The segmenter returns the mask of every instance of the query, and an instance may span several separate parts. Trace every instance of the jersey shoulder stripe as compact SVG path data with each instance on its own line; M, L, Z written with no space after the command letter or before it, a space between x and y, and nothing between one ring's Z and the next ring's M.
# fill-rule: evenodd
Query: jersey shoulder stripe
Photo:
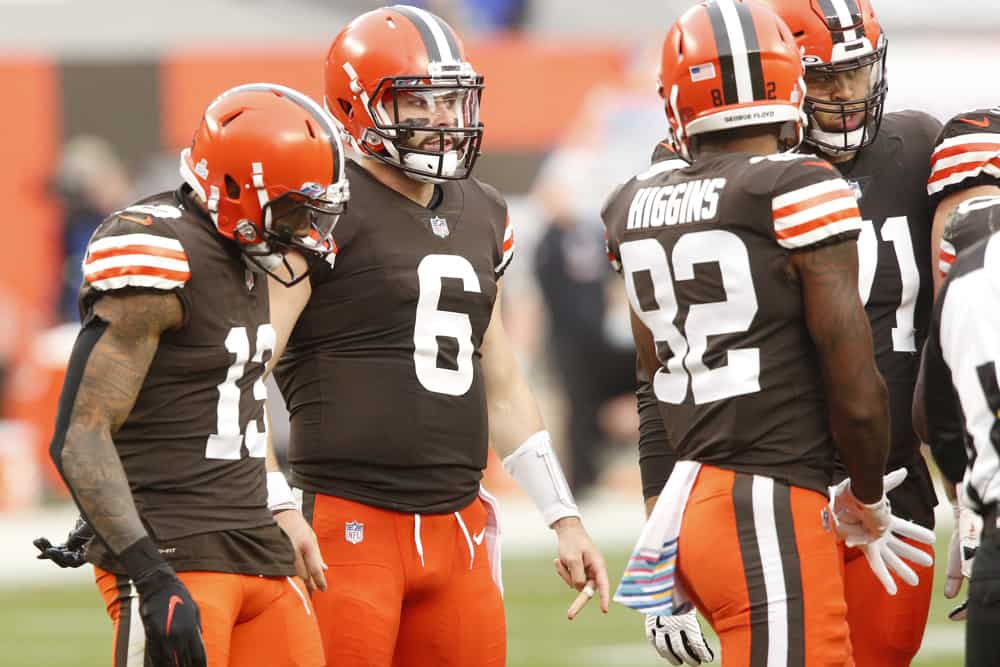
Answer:
M88 251L83 263L84 281L96 290L104 291L129 287L139 287L172 290L183 286L190 278L190 266L188 257L179 240L163 236L139 233L128 233L93 240L88 247Z
M504 231L501 250L502 254L501 259L495 268L495 272L498 276L502 275L513 258L514 248L514 233L513 226L508 215L505 222Z
M931 171L928 180L927 190L929 195L939 194L948 187L969 179L973 179L983 174L1000 179L1000 133L970 133L950 137L942 140L931 155Z
M772 213L775 236L781 246L791 249L803 248L845 233L861 230L861 219L857 203L846 182L838 177L809 185L772 198Z
M939 249L939 256L938 267L941 275L946 276L955 260L956 252L955 246L950 242L941 238Z

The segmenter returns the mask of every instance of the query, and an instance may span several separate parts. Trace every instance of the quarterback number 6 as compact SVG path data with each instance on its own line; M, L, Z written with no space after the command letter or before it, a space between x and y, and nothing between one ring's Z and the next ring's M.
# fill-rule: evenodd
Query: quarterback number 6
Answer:
M456 255L432 254L423 258L417 267L419 294L414 329L414 361L417 378L423 387L433 392L456 396L464 395L472 385L474 374L472 362L473 346L471 320L467 314L439 309L443 278L460 279L465 292L481 293L479 280L471 263L464 258ZM456 369L438 367L439 338L448 338L457 340Z
M627 268L626 291L633 310L653 335L657 345L657 355L663 365L653 379L654 392L660 401L679 405L687 398L689 380L695 404L700 404L759 391L760 360L759 348L730 349L726 353L726 364L709 369L704 362L709 336L748 331L758 308L746 246L737 235L722 229L687 233L679 238L672 251L673 276L663 247L655 238L624 242L620 247L623 265ZM718 265L726 300L712 303L694 303L689 306L683 332L674 324L679 309L673 281L686 281L694 279L694 265L713 262ZM637 281L637 274L647 273L647 280Z

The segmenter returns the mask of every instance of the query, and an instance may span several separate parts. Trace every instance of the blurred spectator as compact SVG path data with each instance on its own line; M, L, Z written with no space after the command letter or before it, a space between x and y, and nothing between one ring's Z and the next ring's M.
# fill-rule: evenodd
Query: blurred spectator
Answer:
M79 317L77 306L77 295L82 279L82 263L88 240L96 228L105 217L125 202L128 192L128 180L123 165L108 142L98 136L76 135L65 144L51 185L63 208L62 242L64 259L60 278L59 317L62 321L77 321Z
M389 2L379 4L403 4L419 7L435 13L464 33L468 31L482 33L516 30L524 26L530 7L530 0L404 0L400 3Z
M536 269L547 312L554 362L567 399L567 445L573 493L583 494L601 475L603 445L607 441L635 437L637 429L633 391L635 386L635 359L628 318L628 310L607 260L600 211L604 200L619 183L648 167L650 151L664 133L666 122L656 90L656 51L636 53L620 86L598 88L589 95L578 118L573 119L559 147L550 154L536 182L534 194L549 223L537 250Z

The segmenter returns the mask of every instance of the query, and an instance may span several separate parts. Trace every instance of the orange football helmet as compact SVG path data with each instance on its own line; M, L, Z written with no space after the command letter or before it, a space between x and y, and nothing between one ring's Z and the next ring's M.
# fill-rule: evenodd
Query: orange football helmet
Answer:
M828 153L852 152L874 141L881 123L887 87L885 68L887 41L869 0L764 0L788 25L799 46L806 72L807 92L805 111L811 120L805 141ZM867 85L866 93L860 98L838 101L817 97L821 81L833 82L837 76L860 76ZM842 128L838 130L824 130L816 114L822 114L833 120L827 125Z
M805 89L802 64L794 38L782 20L769 8L753 0L706 0L692 7L675 22L664 41L660 77L660 93L665 102L673 143L686 160L691 160L691 139L700 134L747 126L780 124L783 147L789 150L801 142L806 118L803 112Z
M454 30L438 16L419 8L399 5L370 11L356 18L335 37L328 51L325 68L325 104L334 117L341 123L355 148L362 153L399 168L415 179L432 182L468 178L479 154L483 131L478 115L484 80L466 60L462 44Z
M335 248L331 233L349 198L344 152L334 120L315 102L300 92L277 84L259 83L238 86L223 93L207 107L190 148L181 151L180 175L205 204L220 235L237 242L252 267L280 279L273 271L284 262L284 253L292 246L312 257L325 257ZM289 285L305 277L305 273L282 281Z

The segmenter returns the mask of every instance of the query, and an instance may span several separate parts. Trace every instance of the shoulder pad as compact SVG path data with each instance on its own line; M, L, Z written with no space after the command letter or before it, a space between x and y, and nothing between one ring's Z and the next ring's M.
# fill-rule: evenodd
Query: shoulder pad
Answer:
M779 175L772 191L771 205L775 239L783 247L789 249L805 249L843 238L856 237L861 230L861 219L856 199L849 186L831 164L813 156L803 156L808 159L788 162Z
M83 264L84 283L96 290L103 291L132 287L172 290L183 286L190 277L190 267L187 253L171 226L162 221L181 217L181 209L164 205L140 205L127 208L113 214L100 225L88 243L87 251Z
M930 160L931 171L928 180L927 191L934 201L954 192L977 185L1000 185L1000 107L959 114L947 122L939 136Z
M505 211L507 208L507 203L503 197L496 188L489 184L474 178L469 178L468 181L472 184L480 189L486 196L493 203Z
M909 140L908 143L918 138L922 141L926 141L927 148L933 146L942 129L942 124L937 118L925 112L916 110L903 110L887 114L886 118L895 120L899 134L904 137L904 141Z

